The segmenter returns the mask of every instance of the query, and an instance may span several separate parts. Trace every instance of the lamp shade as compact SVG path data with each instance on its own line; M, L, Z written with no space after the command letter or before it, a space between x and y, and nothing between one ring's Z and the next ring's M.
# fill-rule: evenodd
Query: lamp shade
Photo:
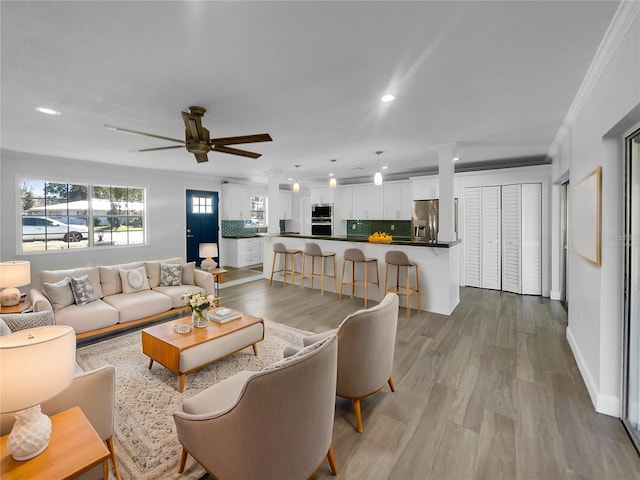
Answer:
M14 287L18 287L30 284L31 283L30 270L30 261L9 261L0 263L0 288Z
M218 256L218 249L216 243L199 243L199 257L204 258L210 258Z
M378 186L382 185L382 175L380 171L377 171L375 175L374 176L374 185Z
M37 405L51 398L67 388L73 379L75 370L76 344L75 331L69 326L58 325L27 329L0 338L0 364L2 368L0 372L0 413L14 412Z

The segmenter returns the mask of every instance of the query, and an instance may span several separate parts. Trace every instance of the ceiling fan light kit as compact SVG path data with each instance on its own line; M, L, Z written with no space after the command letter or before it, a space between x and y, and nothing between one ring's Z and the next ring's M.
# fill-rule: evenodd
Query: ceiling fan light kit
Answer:
M208 152L213 151L258 159L261 154L232 147L228 145L273 141L268 133L218 138L211 139L209 130L202 126L202 118L207 110L202 106L189 106L189 112L181 112L185 128L185 140L177 139L105 124L105 128L112 130L135 134L180 143L180 145L140 149L134 151L143 152L171 149L185 147L188 152L194 155L198 163L208 162Z

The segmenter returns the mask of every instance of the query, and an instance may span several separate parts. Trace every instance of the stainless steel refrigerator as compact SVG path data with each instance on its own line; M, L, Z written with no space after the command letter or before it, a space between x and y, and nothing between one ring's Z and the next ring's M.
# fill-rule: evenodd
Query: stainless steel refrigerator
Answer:
M439 199L431 199L429 200L414 200L412 203L412 241L425 242L436 242L439 229ZM457 238L458 227L457 226L458 220L457 197L454 201L454 226Z

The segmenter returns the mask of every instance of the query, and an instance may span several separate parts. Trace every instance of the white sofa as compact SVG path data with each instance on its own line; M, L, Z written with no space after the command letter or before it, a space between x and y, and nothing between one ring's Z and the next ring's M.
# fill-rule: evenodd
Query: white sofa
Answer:
M166 315L176 313L181 310L186 310L187 302L182 297L185 292L201 291L214 296L214 286L213 275L195 268L195 262L185 263L181 257L168 258L170 259L137 262L105 266L86 267L64 270L51 270L39 272L39 289L32 289L30 293L34 311L52 310L56 324L68 325L74 328L78 338L83 338L154 320ZM180 285L165 286L161 284L161 264L170 265L182 265ZM86 274L94 295L89 302L78 301L77 290L73 290L69 279L81 279ZM127 270L130 274L134 271L143 272L147 279L139 289L132 291L130 284L126 284L123 290L123 280L128 281Z

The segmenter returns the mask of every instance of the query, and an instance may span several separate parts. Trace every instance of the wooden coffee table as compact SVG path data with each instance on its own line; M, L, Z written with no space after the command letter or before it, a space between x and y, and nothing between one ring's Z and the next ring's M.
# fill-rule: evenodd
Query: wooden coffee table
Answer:
M254 355L258 356L257 343L264 339L264 322L262 318L243 313L240 318L221 324L210 320L207 328L192 328L191 332L183 334L174 332L173 328L175 324L186 323L191 324L191 316L146 328L142 330L142 343L143 353L150 357L149 370L156 361L180 377L179 391L184 392L185 378L186 374L243 349L249 346L253 346Z

